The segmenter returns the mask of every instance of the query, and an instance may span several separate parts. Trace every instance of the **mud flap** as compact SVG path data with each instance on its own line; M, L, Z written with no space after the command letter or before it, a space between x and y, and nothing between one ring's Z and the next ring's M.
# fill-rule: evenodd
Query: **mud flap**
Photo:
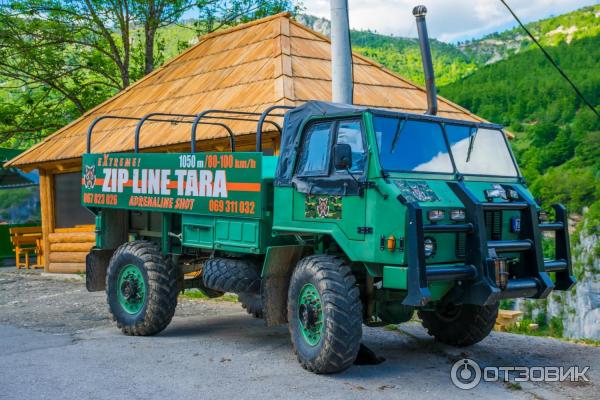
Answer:
M94 247L86 257L86 287L89 292L100 291L105 290L106 284L106 275L109 262L115 250L109 249L95 249Z
M275 326L287 323L287 300L290 278L297 263L300 259L313 253L313 246L293 245L288 246L276 246L268 248L261 276L262 280L261 289L264 317L267 326Z

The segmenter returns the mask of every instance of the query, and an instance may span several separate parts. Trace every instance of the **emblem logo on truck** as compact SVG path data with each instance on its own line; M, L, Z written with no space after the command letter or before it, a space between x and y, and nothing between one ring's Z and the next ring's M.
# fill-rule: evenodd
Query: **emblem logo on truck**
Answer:
M325 218L328 216L329 212L329 198L325 197L326 198L319 198L318 201L319 203L317 207L317 212L320 218Z
M84 185L86 189L93 189L95 186L96 181L95 166L85 166Z
M337 219L341 219L342 215L342 200L341 196L333 195L307 195L305 199L305 218Z

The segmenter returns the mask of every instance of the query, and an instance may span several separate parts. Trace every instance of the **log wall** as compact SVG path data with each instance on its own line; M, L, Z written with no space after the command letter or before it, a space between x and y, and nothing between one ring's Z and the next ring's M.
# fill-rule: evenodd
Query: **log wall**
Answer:
M47 236L49 252L47 257L48 263L48 272L57 273L85 273L85 259L90 249L94 246L96 236L94 232L95 228L93 224L71 228L64 228L56 229Z

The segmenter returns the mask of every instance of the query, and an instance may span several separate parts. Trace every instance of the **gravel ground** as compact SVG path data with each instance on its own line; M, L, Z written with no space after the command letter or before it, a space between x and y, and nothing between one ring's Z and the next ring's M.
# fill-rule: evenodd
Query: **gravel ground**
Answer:
M32 274L1 269L0 274L0 399L113 399L126 397L144 399L174 398L253 399L257 398L320 399L476 398L496 399L517 398L533 399L600 398L600 348L563 342L558 340L500 333L493 333L481 343L467 349L456 349L435 343L417 323L402 324L397 330L365 328L363 342L387 361L377 366L355 366L340 374L324 376L310 374L299 367L292 352L286 327L266 328L261 321L249 317L238 304L181 298L173 322L164 332L154 337L128 337L121 334L108 319L104 293L87 293L81 279L63 281ZM454 387L449 378L453 362L465 357L472 358L483 366L591 366L588 375L590 382L538 383L525 382L520 385L482 382L474 389L466 391Z

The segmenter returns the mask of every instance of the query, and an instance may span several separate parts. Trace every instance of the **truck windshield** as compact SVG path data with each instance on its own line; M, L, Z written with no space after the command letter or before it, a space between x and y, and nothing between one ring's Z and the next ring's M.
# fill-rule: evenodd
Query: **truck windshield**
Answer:
M505 176L516 177L518 174L512 158L504 140L502 131L494 129L481 128L477 129L473 127L447 124L445 127L448 139L457 169L460 173L467 174Z
M452 173L453 169L447 146L444 139L440 124L423 121L410 120L393 117L376 117L374 122L382 169L389 171L424 172L431 172Z
M382 169L387 171L404 172L424 172L453 173L454 169L450 157L450 152L444 136L444 130L438 122L412 120L404 118L376 116L374 120L374 124ZM500 130L461 125L445 124L445 131L458 173L476 175L503 176L516 177L518 174L508 148Z

